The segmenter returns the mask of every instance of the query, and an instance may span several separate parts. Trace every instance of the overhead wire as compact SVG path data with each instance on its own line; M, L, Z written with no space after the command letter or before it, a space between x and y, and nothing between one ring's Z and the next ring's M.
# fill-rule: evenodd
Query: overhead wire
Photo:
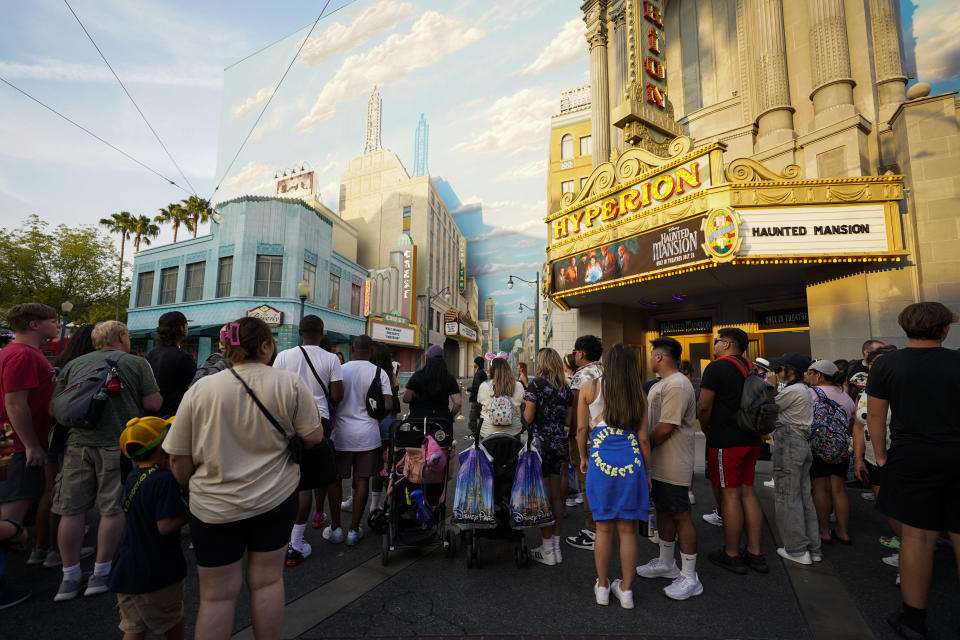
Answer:
M248 141L256 128L265 112L276 95L281 85L306 44L329 5L331 0L327 0L326 3L298 48L294 56L278 82L268 100L264 105L246 136L217 183L215 185L210 197L207 199L210 203L217 192Z
M147 118L97 44L94 39L70 4L68 0L64 0L64 2L96 50L123 90L168 157L195 196L199 197L199 195L154 128L150 123Z
M124 156L130 160L151 172L170 184L179 188L189 194L189 190L163 174L141 161L131 155L55 109L9 81L0 75L0 82L2 82L23 95L86 133Z

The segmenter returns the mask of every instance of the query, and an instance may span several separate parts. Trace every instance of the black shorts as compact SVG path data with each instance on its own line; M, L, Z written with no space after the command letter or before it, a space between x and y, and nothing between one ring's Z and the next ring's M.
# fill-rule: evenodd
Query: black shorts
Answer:
M652 482L652 491L651 496L656 510L664 513L675 514L687 512L691 510L689 499L687 486L681 486L659 481L655 479Z
M295 521L298 509L298 492L294 492L278 506L265 513L249 518L233 522L218 524L209 524L201 521L191 513L189 517L191 539L193 543L198 565L205 567L218 567L228 565L242 559L245 551L256 552L269 552L285 547L289 541L291 529Z
M882 468L870 463L869 461L864 460L864 464L867 470L869 477L869 482L871 486L881 486L881 481L883 472Z
M960 465L956 464L960 457L960 444L907 443L894 445L889 451L887 462L882 471L883 483L878 494L877 507L883 514L912 527L933 531L947 530L960 535Z
M811 478L821 478L833 476L845 478L849 467L849 457L840 463L828 463L820 459L815 455L813 455L810 471Z
M24 452L18 452L13 454L9 464L7 480L0 482L0 504L4 503L28 500L37 500L43 495L45 487L45 471L43 465L38 466L26 467L26 456Z

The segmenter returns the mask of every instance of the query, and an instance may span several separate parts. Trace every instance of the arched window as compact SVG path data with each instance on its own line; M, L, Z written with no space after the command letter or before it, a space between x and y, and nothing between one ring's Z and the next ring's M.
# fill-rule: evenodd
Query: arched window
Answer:
M561 160L568 160L573 158L574 150L574 139L572 135L566 134L561 139Z

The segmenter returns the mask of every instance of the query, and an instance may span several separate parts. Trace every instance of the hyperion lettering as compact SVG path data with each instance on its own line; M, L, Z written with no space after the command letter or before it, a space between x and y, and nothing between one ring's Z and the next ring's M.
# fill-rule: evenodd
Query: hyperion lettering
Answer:
M645 99L647 103L662 111L666 110L666 73L661 44L663 37L662 0L644 0L643 5L643 21L650 26L646 32L647 40L647 53L643 59ZM644 33L642 28L639 33Z

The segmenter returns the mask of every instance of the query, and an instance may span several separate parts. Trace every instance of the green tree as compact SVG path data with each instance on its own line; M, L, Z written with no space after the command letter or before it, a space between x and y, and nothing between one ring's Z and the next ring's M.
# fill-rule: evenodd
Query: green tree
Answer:
M109 233L117 233L121 235L120 258L120 269L118 270L117 285L117 302L115 310L115 317L119 320L120 310L120 301L119 297L123 284L123 262L125 250L125 242L132 230L134 216L126 211L121 211L110 215L109 217L100 219L99 224L107 229Z
M193 236L196 239L199 225L207 223L213 211L208 200L195 196L191 196L187 199L182 201L183 208L191 215Z
M179 203L171 203L167 207L159 209L159 215L154 217L153 222L160 224L168 223L172 224L173 230L173 242L177 241L178 232L181 225L183 225L189 230L193 231L193 215L188 211Z
M31 215L21 228L0 231L0 309L5 310L14 305L25 302L41 302L59 310L62 303L68 300L75 305L70 315L70 322L96 322L113 318L118 303L122 303L124 310L129 299L129 286L115 294L112 280L114 271L121 269L119 255L111 239L93 226L85 225L74 227L60 225L53 229L36 215Z
M131 228L131 232L134 237L134 242L135 252L139 252L141 243L148 246L151 244L151 240L159 235L160 230L158 225L153 222L149 217L141 214L132 219Z

